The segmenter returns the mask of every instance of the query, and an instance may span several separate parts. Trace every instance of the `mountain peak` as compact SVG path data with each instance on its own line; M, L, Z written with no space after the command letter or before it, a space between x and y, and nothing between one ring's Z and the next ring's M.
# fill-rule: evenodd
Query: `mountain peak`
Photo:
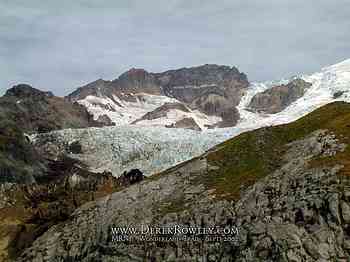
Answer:
M232 67L226 65L210 64L202 64L202 65L187 67L180 68L178 69L174 69L168 70L159 74L164 74L177 72L177 73L182 72L197 73L195 72L214 73L214 74L217 73L228 72L239 73L239 71L236 67L232 66Z
M19 98L32 97L41 97L45 96L48 97L52 97L54 96L52 92L41 91L41 90L34 88L31 86L27 84L18 84L7 90L5 96L14 96Z
M131 79L135 80L138 79L142 79L147 78L145 77L151 74L144 69L140 68L132 68L120 75L118 79L121 80Z
M141 68L132 68L128 70L127 73L130 74L137 74L144 73L148 73L145 69Z

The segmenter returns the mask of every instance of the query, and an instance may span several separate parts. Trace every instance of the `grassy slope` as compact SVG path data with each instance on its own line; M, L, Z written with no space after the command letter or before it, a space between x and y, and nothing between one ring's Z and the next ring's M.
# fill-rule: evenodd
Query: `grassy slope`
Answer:
M341 102L336 102L327 105L292 123L273 127L263 128L242 134L217 146L218 150L211 153L206 157L210 165L219 166L219 170L211 171L205 176L202 176L198 182L202 182L210 189L215 189L215 195L220 198L231 199L235 199L239 198L240 188L252 184L260 178L264 177L278 168L281 164L281 157L287 148L287 144L293 141L301 139L305 137L314 131L321 129L327 129L336 134L338 139L341 138L342 142L350 145L350 104ZM350 176L350 146L342 153L338 153L336 156L313 160L313 165L322 166L320 165L341 164L345 166L340 174Z

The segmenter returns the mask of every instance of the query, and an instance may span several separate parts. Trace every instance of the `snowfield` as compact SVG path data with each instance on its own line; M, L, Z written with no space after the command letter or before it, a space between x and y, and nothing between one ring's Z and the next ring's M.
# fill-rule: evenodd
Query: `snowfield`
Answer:
M113 96L113 99L106 97L87 96L86 98L78 101L78 103L84 105L90 113L94 116L94 120L97 120L99 116L106 114L117 126L121 126L130 124L137 119L142 117L147 113L152 111L166 103L172 103L179 102L178 100L165 96L160 96L140 93L135 96L137 102L128 102L118 98L117 96Z
M252 130L259 127L275 125L291 122L305 115L322 106L335 101L341 101L350 102L350 59L332 66L323 68L320 72L310 75L303 75L299 77L308 82L312 83L312 85L306 92L303 97L293 103L283 111L275 114L259 114L250 112L247 108L253 96L270 88L275 85L288 83L290 80L283 80L279 82L259 83L253 83L248 89L248 91L241 101L238 107L241 117L239 124L232 129L240 128ZM337 98L334 98L336 94L341 95Z
M72 155L89 165L92 170L99 171L109 170L117 177L125 170L129 170L137 167L147 175L156 173L199 155L216 145L243 132L265 126L276 125L293 121L328 103L335 101L345 101L350 102L350 59L338 64L324 68L319 72L311 75L299 76L304 80L312 83L312 87L308 89L304 96L296 101L283 111L276 114L261 114L250 112L247 108L253 96L277 84L287 83L288 79L275 83L252 83L238 106L241 118L237 126L231 128L213 129L200 132L182 129L170 129L162 127L148 127L129 125L112 127L62 130L44 134L38 134L31 137L34 144L48 136L52 137L55 144L61 147L76 141L81 141L83 153ZM121 123L127 124L130 118L138 118L147 110L151 111L165 101L172 98L162 97L153 97L148 95L144 98L148 101L146 107L141 101L125 106L125 112L120 111L111 113L110 117L118 116ZM86 99L88 109L94 110L92 97ZM119 118L119 114L123 114L123 118ZM102 113L96 111L96 115Z
M147 113L152 111L166 103L182 103L176 99L165 96L152 95L150 94L139 93L134 96L136 98L136 102L128 102L113 95L113 99L106 97L98 97L90 95L83 99L78 101L79 104L84 105L93 116L96 121L100 115L107 115L116 126L125 126L130 124L143 116ZM222 121L222 117L213 116L209 116L197 110L190 110L190 112L185 112L178 110L171 110L168 112L166 117L150 120L137 121L136 125L143 126L158 126L163 127L167 125L173 124L184 118L193 118L201 129L206 129L206 126L210 126Z

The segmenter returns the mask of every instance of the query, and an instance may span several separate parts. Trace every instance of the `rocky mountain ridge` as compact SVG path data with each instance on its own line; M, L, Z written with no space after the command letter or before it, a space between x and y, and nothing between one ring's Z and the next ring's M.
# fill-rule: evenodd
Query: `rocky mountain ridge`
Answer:
M105 92L115 90L109 86L111 81L99 80L79 89L73 93L73 100L79 93L83 94L78 100L93 114L96 120L100 115L106 115L117 125L127 125L155 110L166 103L183 103L190 109L190 113L184 113L175 110L167 113L167 117L160 118L150 121L143 121L137 125L156 126L170 126L184 118L193 118L202 131L208 128L229 127L245 122L249 118L251 122L266 121L265 115L275 122L282 121L282 117L290 120L291 113L295 117L303 115L303 111L311 112L306 108L312 106L312 110L320 106L335 100L349 100L348 86L349 78L349 60L324 68L319 72L309 75L300 75L295 78L269 83L251 83L247 86L247 77L235 68L213 65L207 65L191 68L180 69L152 75L150 83L154 84L158 77L165 87L152 94L140 93L134 88L133 93L118 91L116 96ZM130 76L132 82L144 75L146 79L147 71L133 69L123 75L124 83L130 74L138 76ZM143 81L137 80L137 86L142 87ZM251 102L251 105L245 103L247 99ZM249 107L253 112L246 112Z
M36 132L46 132L59 129L70 128L81 128L95 126L102 126L98 122L93 120L93 118L83 106L77 103L72 103L63 98L54 96L51 92L44 92L25 84L21 84L15 86L8 90L4 96L0 98L0 120L12 121L16 123L17 127L23 131L31 133Z
M90 97L108 98L112 112L121 111L120 107L124 107L123 102L132 103L143 103L136 94L142 94L172 98L176 102L188 107L193 111L198 111L209 117L215 116L221 120L217 121L218 126L234 126L240 117L235 107L236 107L244 93L245 88L249 85L246 75L239 72L237 68L233 67L213 65L206 65L202 66L172 70L161 73L149 73L143 69L131 69L123 74L118 78L112 81L98 80L78 89L66 97L72 101L76 101L85 105L89 109L94 113L94 107L104 107L104 102L94 105L83 99ZM118 116L112 113L112 120L118 125L126 123L118 121ZM173 122L166 124L171 124L182 119L180 118ZM132 122L127 120L128 125ZM119 115L119 119L124 117Z
M160 73L150 73L143 69L139 69L133 68L120 75L120 77L112 81L107 81L100 79L85 86L79 88L67 96L71 101L77 101L85 98L86 96L99 93L107 95L113 92L117 94L122 93L128 94L133 93L148 93L156 95L162 95L172 96L183 102L188 103L192 101L199 95L194 93L201 91L196 89L215 86L232 87L238 82L243 86L247 86L248 82L246 75L239 72L237 68L233 67L206 64L198 67L183 68L176 70L171 70ZM179 90L187 87L190 92L185 94ZM181 93L174 94L176 88Z

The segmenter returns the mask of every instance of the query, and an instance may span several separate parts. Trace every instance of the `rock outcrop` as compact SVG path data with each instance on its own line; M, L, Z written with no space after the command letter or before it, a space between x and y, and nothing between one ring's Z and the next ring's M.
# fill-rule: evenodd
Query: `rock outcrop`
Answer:
M350 257L349 240L349 213L350 197L348 173L350 169L349 162L349 144L350 133L347 127L350 114L350 105L343 103L335 103L317 110L309 115L291 124L261 129L245 133L214 148L202 156L172 168L147 180L94 202L81 206L66 222L53 226L22 253L17 261L199 261L298 261L345 261ZM207 238L208 234L200 233L196 239L188 240L192 236L189 230L180 230L176 236L183 240L169 240L169 234L156 233L149 241L138 241L139 235L135 233L117 230L124 227L138 227L142 225L166 228L177 226L181 228L222 228L226 231L214 231L217 238ZM149 230L143 235L150 236Z
M125 171L118 179L120 185L125 187L128 186L138 183L144 180L145 178L145 177L142 172L138 169L133 169L127 172Z
M187 113L191 111L183 104L179 103L165 103L165 104L148 113L147 113L141 118L136 120L131 124L135 124L137 123L144 120L150 120L167 117L167 115L170 111L175 110Z
M197 124L193 118L184 118L171 125L165 127L172 128L180 128L189 129L197 131L201 131L201 129Z
M104 126L113 126L116 124L112 122L112 120L107 116L109 115L103 114L105 115L100 115L97 119L96 121L100 124Z
M266 113L271 114L277 113L283 110L295 101L303 96L308 88L312 85L311 84L301 79L295 79L285 85L276 86L254 96L249 106L253 111Z

